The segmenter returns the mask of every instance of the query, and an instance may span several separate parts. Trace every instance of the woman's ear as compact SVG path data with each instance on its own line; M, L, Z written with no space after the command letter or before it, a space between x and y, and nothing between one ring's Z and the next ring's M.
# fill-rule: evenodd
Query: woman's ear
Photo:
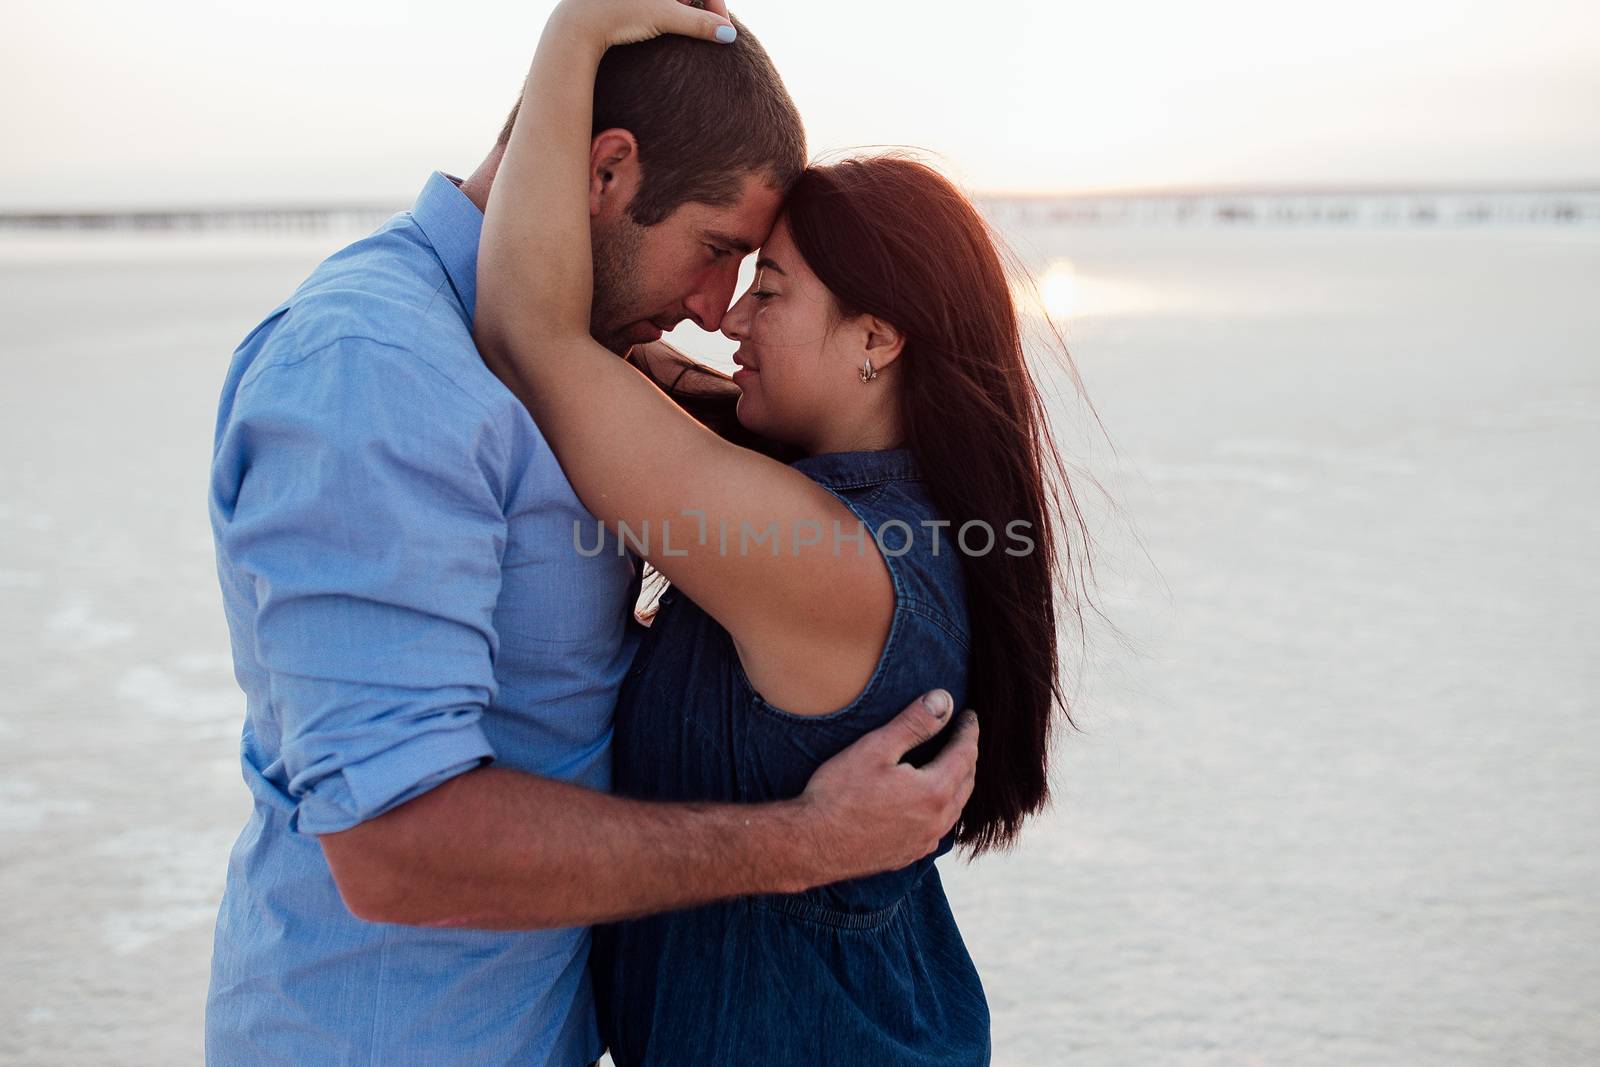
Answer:
M893 325L875 316L863 315L862 326L865 331L864 344L865 356L870 359L874 368L880 370L894 362L899 357L904 346L904 335Z
M618 213L629 205L638 187L641 174L639 166L637 140L629 130L613 128L597 133L591 141L589 204L592 218L608 213Z

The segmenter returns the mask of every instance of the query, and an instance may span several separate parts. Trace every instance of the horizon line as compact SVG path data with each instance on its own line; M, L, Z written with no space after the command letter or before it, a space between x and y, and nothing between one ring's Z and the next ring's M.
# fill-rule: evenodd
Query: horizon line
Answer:
M1353 196L1600 195L1600 180L1571 182L1514 183L1259 183L1083 187L1032 191L1006 190L971 190L967 193L976 201L1105 200L1141 200ZM338 200L332 201L272 202L266 201L206 204L81 207L0 207L0 222L59 219L152 218L183 216L208 217L231 215L317 215L391 213L406 210L408 205L400 200Z

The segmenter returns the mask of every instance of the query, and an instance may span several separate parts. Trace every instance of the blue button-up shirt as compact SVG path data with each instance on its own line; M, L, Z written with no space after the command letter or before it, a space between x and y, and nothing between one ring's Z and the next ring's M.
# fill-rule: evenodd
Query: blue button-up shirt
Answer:
M219 571L237 678L247 698L241 763L255 806L231 856L216 932L207 1020L207 1057L212 1065L586 1064L598 1056L584 929L509 933L363 923L344 908L315 835L351 828L485 762L604 789L610 785L610 716L638 636L630 611L637 588L636 567L610 540L594 555L596 528L525 409L484 366L470 336L481 213L445 174L434 173L411 210L329 258L235 352L220 400L209 500ZM584 552L575 548L574 522L582 524Z

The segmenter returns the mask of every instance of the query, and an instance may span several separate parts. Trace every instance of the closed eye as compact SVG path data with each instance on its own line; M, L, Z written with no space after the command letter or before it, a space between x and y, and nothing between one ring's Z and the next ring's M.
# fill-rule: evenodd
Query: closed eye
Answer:
M714 259L722 259L734 254L731 250L711 244L707 244L704 246L710 250Z
M759 302L763 302L777 295L775 292L763 290L752 290L750 295Z

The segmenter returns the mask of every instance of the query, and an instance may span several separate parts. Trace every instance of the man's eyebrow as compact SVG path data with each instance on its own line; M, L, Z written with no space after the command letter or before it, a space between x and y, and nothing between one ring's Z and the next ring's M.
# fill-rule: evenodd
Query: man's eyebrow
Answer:
M756 266L757 270L769 270L777 274L786 276L782 268L769 258L764 257L757 259Z
M712 242L726 246L738 252L742 255L747 255L754 251L756 246L741 238L716 231L706 230L704 235Z

